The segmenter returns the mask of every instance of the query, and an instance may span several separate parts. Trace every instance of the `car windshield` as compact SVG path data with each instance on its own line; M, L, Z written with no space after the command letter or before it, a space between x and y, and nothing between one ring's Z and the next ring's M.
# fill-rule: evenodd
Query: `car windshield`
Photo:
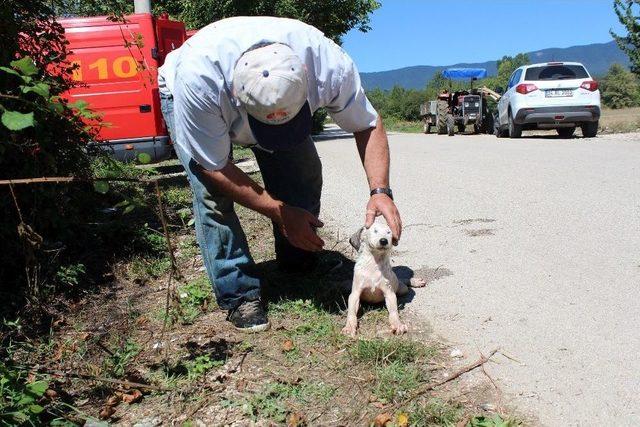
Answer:
M542 81L557 80L576 79L589 78L588 74L585 68L580 65L563 65L560 64L556 65L552 65L528 68L525 76L525 80L530 81Z

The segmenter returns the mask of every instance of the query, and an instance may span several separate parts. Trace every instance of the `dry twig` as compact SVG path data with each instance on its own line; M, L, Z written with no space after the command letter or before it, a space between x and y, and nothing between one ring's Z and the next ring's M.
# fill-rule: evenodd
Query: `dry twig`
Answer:
M405 404L406 402L411 401L420 396L461 376L477 368L482 366L490 360L498 350L497 348L492 351L486 357L482 355L477 361L460 369L442 380L419 388L407 398L391 407L391 408L396 409Z

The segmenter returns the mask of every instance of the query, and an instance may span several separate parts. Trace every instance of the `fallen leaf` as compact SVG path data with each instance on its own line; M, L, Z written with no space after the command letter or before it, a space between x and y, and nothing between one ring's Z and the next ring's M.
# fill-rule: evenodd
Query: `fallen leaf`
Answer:
M386 405L382 402L377 401L375 402L371 402L372 406L373 406L379 409L383 409L385 406Z
M287 418L287 427L297 427L305 425L306 423L304 415L297 412L292 412Z
M99 415L100 419L107 419L111 417L115 412L116 411L114 407L112 406L106 406L100 411Z
M112 395L106 400L105 405L111 407L116 406L120 403L121 399L121 397L117 395Z
M409 418L407 414L403 413L399 413L397 416L397 418L396 423L398 427L407 427L409 424Z
M292 351L294 348L294 344L292 340L288 339L283 342L282 347L283 351L288 352Z
M143 395L141 391L137 389L133 389L130 393L124 394L122 396L122 401L128 404L131 404L139 402L142 399Z
M58 393L54 390L52 389L47 389L45 393L45 396L48 398L52 400L58 397Z
M374 426L377 427L384 427L390 422L392 418L390 414L388 413L380 413L374 420Z

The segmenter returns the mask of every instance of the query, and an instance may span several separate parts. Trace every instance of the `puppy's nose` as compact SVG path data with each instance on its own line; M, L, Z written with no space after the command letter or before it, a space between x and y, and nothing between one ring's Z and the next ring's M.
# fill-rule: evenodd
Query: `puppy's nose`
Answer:
M389 242L386 238L381 238L380 241L379 241L382 246L387 246Z

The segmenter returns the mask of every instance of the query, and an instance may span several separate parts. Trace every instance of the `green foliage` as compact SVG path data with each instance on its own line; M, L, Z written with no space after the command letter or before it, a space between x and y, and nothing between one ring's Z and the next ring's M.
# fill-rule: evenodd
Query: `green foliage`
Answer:
M14 369L0 361L0 425L39 425L39 415L46 409L41 405L40 401L48 387L48 382L43 380L38 381L28 382L24 372Z
M483 80L483 84L491 89L500 88L506 91L509 80L514 71L521 66L530 64L530 60L527 54L519 53L515 57L505 56L500 60L497 61L497 67L498 69L497 76Z
M212 289L207 276L203 276L190 282L179 289L180 311L180 321L184 324L192 324L199 315L207 310L212 299Z
M383 91L379 89L375 89L366 93L369 99L376 110L384 118L390 118L408 121L414 121L420 119L420 105L427 101L426 92L410 89L405 89L399 86L395 86L391 91Z
M211 369L215 367L219 367L224 365L224 360L213 360L209 354L206 354L198 356L193 360L184 363L187 372L187 376L188 380L194 380L201 377L205 374Z
M326 109L321 108L315 112L312 117L313 121L312 126L312 134L318 134L323 131L325 122L328 116Z
M627 54L630 60L632 72L640 77L640 16L639 14L640 0L614 0L614 10L620 22L627 29L627 34L623 36L617 34L611 31L611 33L621 50Z
M319 1L285 0L157 0L154 3L154 13L168 12L172 17L184 21L189 28L199 29L215 21L232 16L274 16L294 18L315 26L336 42L340 42L342 36L353 28L365 32L369 30L370 14L381 5L375 0L331 0ZM133 12L133 2L129 0L108 0L100 3L88 0L62 0L56 9L60 15L93 15L128 14Z
M85 265L80 263L76 263L65 266L61 266L56 274L56 278L59 283L63 285L70 286L78 286L81 280L86 274L86 269Z
M90 160L85 149L93 134L82 119L91 121L96 118L86 109L68 104L59 96L72 86L71 73L73 67L66 61L67 49L62 27L54 21L55 16L49 2L44 0L5 0L0 10L0 40L2 46L0 56L0 179L71 175L83 178L91 176ZM9 305L19 306L25 293L36 299L46 286L56 286L56 273L61 265L71 265L75 262L67 257L80 243L74 232L77 225L85 222L90 216L97 195L86 183L63 186L38 184L27 186L16 186L14 190L22 215L21 219L6 186L1 189L0 210L5 214L0 227L0 281L3 285L0 294L8 293L12 298L4 298L0 310Z
M613 64L610 68L607 74L601 81L601 93L603 104L607 107L614 109L624 108L638 106L640 98L640 86L637 77L632 73L628 71L620 64Z
M112 348L110 356L105 362L104 367L108 374L116 378L120 378L124 376L130 364L135 360L136 356L140 353L141 349L137 343L128 337L123 343Z
M496 414L492 417L486 416L477 416L471 419L468 425L471 427L516 427L522 424L516 420L510 419L505 420L501 416Z

